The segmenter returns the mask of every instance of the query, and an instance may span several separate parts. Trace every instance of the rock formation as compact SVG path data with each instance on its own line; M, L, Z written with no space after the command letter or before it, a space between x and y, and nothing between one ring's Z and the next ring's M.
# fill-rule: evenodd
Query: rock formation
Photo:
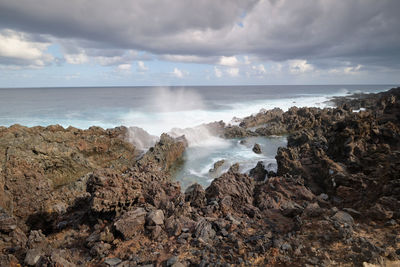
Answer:
M325 109L293 107L286 112L276 109L245 118L240 126L226 127L220 123L210 124L218 133L227 137L240 137L254 135L288 134L288 146L277 150L277 176L265 179L266 171L260 162L249 175L239 173L237 165L215 180L205 189L196 183L182 193L179 183L171 179L170 170L180 159L187 145L185 138L173 138L164 134L156 144L139 159L133 146L126 142L127 129L123 127L109 130L93 127L88 130L64 129L58 126L26 128L18 125L0 129L0 266L34 265L39 266L208 266L350 266L360 266L370 264L399 264L400 256L400 87L381 94L364 96L358 99L337 99L338 107ZM352 112L363 107L366 111Z

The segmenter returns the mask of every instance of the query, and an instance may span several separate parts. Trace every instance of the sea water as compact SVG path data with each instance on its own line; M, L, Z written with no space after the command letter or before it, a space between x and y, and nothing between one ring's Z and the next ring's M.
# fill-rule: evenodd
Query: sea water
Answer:
M353 93L380 92L396 86L392 85L316 85L270 86L198 86L176 87L104 87L46 88L0 88L0 126L9 126L15 124L30 126L59 124L65 127L72 126L84 129L94 126L111 128L122 125L140 127L153 136L151 141L164 132L174 135L185 134L189 142L189 146L184 156L185 161L176 175L177 179L182 182L184 187L195 181L207 186L215 176L209 174L209 170L215 162L221 159L226 160L223 171L227 170L232 163L239 163L241 172L247 172L261 160L269 168L276 169L275 155L277 147L286 145L286 137L257 138L248 140L244 146L237 139L225 140L214 136L204 129L195 127L202 124L221 120L228 124L237 124L236 118L246 117L263 109L281 108L285 111L292 106L311 106L323 108L332 105L329 101L333 96L342 96ZM252 150L253 143L259 143L262 149L262 154L255 154ZM129 140L138 138L133 131Z

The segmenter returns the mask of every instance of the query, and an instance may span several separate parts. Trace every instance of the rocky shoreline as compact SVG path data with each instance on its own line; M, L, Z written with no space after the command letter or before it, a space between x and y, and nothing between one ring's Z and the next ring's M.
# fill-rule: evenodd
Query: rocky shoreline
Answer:
M181 157L187 146L185 138L173 138L163 133L158 143L143 155L128 140L128 129L124 127L106 130L96 127L85 130L55 126L29 128L17 125L0 128L0 266L231 266L400 266L400 87L383 93L333 99L338 108L292 108L285 112L275 109L244 118L239 126L226 126L222 121L206 125L212 132L226 138L239 138L251 136L288 135L288 145L278 149L276 158L278 166L277 173L267 172L260 163L247 175L238 172L235 166L217 178L205 189L195 183L183 193L179 184L171 179L170 170Z

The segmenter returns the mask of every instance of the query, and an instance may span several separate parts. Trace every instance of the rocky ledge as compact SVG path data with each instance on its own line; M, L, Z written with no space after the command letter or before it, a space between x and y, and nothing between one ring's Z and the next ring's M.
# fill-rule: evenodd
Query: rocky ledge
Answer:
M205 189L196 183L182 193L179 184L171 179L170 170L180 158L187 145L185 138L173 138L164 134L158 143L137 160L139 153L128 141L128 131L124 127L108 130L93 127L88 130L67 129L57 126L28 128L17 125L0 129L0 266L227 266L231 265L256 266L399 266L400 260L400 87L384 93L357 98L337 100L338 108L292 108L286 112L276 109L245 118L239 126L226 127L221 123L211 124L215 132L227 137L288 134L288 146L277 151L278 172L265 180L260 178L265 172L261 163L248 175L240 173L234 168L217 178ZM357 113L352 110L361 108L366 109Z

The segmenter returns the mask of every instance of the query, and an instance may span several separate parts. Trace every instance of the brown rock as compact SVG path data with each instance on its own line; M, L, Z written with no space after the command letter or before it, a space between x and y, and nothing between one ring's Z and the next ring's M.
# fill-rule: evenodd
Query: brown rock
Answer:
M119 219L114 223L116 230L120 232L126 240L131 238L135 235L144 230L145 219L147 214L145 210L142 208L137 208L137 209L130 211L125 214Z
M253 152L257 154L261 154L262 153L260 145L256 143L256 145L255 143L252 149Z

